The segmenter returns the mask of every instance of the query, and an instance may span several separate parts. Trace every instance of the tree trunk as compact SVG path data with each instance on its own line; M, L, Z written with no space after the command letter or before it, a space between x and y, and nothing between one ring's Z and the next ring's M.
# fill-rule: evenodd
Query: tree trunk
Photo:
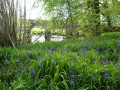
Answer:
M18 41L17 34L17 18L18 14L17 16L18 10L18 0L16 2L15 15L15 22L14 20L15 24L15 45L18 45Z
M23 40L23 44L27 43L26 42L26 0L24 0L24 29Z
M70 16L71 23L70 27L71 26L69 29L69 33L71 37L73 34L73 28L74 30L73 25L73 20L72 16L71 7L69 0L67 0L68 8L68 20L69 19ZM68 21L67 19L67 23Z
M95 14L95 36L101 35L100 34L100 13L99 0L94 0L94 4Z
M46 29L48 30L45 30L45 41L50 41L51 39L51 33L50 29Z
M22 34L21 36L22 28L22 24L23 26L22 19L22 7L20 5L20 25L19 38L19 44L21 44L22 40L21 41ZM22 0L21 0L20 4L22 4Z

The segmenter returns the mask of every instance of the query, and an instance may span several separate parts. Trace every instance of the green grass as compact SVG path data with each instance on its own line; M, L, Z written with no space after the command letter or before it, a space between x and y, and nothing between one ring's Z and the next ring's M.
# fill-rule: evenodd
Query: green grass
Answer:
M38 42L34 44L27 44L23 46L17 46L17 50L12 48L13 47L4 48L0 48L0 79L1 77L0 84L0 89L3 90L9 89L14 90L67 90L82 90L86 89L91 90L119 90L120 86L120 38L120 34L119 32L117 33L103 33L100 37L96 38L87 38L83 39L73 38L66 41L58 42L48 42L40 43Z
M35 26L32 30L32 34L37 35L39 35L42 31L44 34L45 30L44 29L36 27Z
M40 28L36 26L36 28L35 26L32 30L32 33L35 35L39 35L42 31L44 34L45 30L46 29ZM51 30L52 35L53 34L56 34L65 35L65 30L55 29L57 30Z
M45 30L37 27L35 27L31 30L34 32L40 32Z

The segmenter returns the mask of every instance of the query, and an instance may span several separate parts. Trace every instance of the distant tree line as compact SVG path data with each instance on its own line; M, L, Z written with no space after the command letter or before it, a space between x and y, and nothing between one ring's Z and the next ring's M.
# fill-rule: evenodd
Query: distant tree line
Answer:
M66 35L72 36L73 35L76 33L76 34L81 31L84 33L88 32L95 36L98 36L103 32L109 31L108 32L119 30L118 29L120 22L120 1L118 0L37 0L37 4L39 2L43 2L44 4L43 3L44 11L45 9L47 15L51 18L48 23L52 23L53 24L48 24L48 28L58 28L65 29L66 31Z

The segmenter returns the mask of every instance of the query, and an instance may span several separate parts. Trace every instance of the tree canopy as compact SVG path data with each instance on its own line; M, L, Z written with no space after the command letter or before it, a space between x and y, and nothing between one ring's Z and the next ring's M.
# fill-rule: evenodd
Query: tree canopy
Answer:
M44 4L44 6L43 6L46 13L49 17L51 17L52 22L54 26L54 27L59 26L56 23L59 23L59 25L60 27L64 27L64 30L65 28L67 32L72 33L72 32L82 30L84 32L88 31L89 32L97 36L101 33L106 30L109 31L115 30L117 28L114 28L119 26L119 20L120 12L119 14L120 1L118 0L48 0L41 0ZM58 22L62 22L63 23L60 23ZM38 1L39 3L39 0Z

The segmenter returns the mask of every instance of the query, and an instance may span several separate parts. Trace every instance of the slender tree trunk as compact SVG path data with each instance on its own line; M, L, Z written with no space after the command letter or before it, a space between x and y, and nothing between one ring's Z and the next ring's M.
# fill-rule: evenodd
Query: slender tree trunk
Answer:
M18 14L17 16L18 10L18 0L16 2L15 15L15 44L18 45L17 32L17 18Z
M19 4L20 10L20 25L19 38L19 44L21 44L22 40L21 41L22 34L21 36L22 28L22 23L23 25L22 20L22 8ZM21 0L20 4L22 4L22 0Z
M68 21L69 15L66 20L65 26L66 30L66 35L67 37L69 33L68 26Z
M92 30L93 30L92 23L92 19L90 19L92 18L88 19L89 24L87 29ZM89 0L87 2L87 9L88 11L91 7L92 9L92 2L93 1ZM89 11L89 15L91 15L92 12L93 14L92 10L90 13Z
M95 36L98 36L100 33L100 11L99 2L100 4L99 0L94 0L94 4L95 14Z
M72 16L71 7L69 0L67 0L68 8L68 20L70 16L71 22L70 34L72 37L73 33L72 35L74 29L73 24L73 20Z
M24 29L23 40L23 44L27 43L26 42L26 0L24 0Z
M15 28L16 30L15 25L15 6L14 8L15 4L14 6L14 0L12 0L12 7L13 5L12 9L13 13L12 11L13 14L12 19L13 17L13 21L12 30L13 28L12 37L13 35L12 39L14 44L16 45L16 32Z

